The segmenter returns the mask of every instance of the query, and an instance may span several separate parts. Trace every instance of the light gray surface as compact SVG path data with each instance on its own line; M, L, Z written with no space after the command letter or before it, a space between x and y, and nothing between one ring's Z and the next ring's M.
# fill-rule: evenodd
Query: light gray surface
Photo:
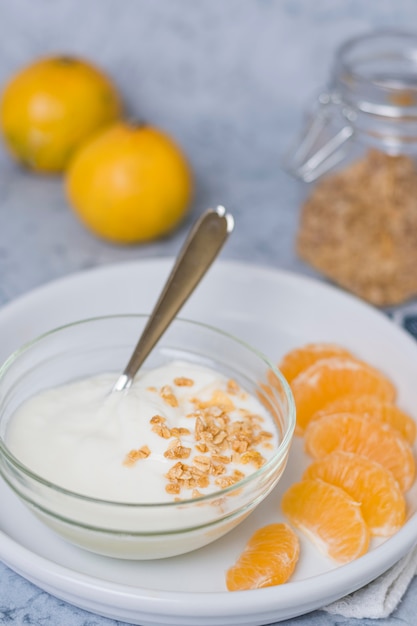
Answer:
M125 96L129 112L170 132L184 148L194 168L198 188L190 216L173 236L150 245L125 247L108 245L87 233L67 207L61 178L38 177L17 168L0 148L0 305L37 286L84 268L127 260L175 255L192 220L207 207L223 203L235 216L236 230L224 252L224 258L247 260L315 276L295 255L293 247L300 205L305 190L280 169L283 154L299 126L303 109L317 89L325 82L334 48L347 37L379 27L409 28L417 25L417 4L412 0L270 0L18 0L0 2L0 85L20 66L45 53L78 53L95 61L112 75ZM0 624L88 625L109 626L117 622L84 612L44 593L0 564ZM395 615L377 622L370 620L351 620L318 612L281 623L290 626L371 625L416 624L417 584L415 579Z

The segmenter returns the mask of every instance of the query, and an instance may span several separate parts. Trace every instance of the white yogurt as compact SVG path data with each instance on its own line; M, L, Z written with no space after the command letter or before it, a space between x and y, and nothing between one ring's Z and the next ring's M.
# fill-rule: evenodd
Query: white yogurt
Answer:
M214 370L191 363L175 361L154 370L139 372L128 391L110 393L115 380L115 373L103 374L45 391L28 400L11 419L7 432L7 444L14 455L35 473L59 486L80 494L105 500L136 503L153 503L187 498L216 491L243 476L252 473L272 456L278 445L277 430L270 415L256 397L249 394ZM196 485L194 480L172 479L173 467L200 471L206 476ZM245 452L245 433L237 427L240 423L245 430L249 444ZM240 435L231 434L235 429Z

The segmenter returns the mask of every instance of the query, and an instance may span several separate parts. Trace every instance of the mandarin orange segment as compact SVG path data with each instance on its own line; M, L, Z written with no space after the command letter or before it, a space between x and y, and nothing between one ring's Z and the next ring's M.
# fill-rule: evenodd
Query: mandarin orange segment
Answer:
M395 404L383 400L377 396L367 395L352 396L339 397L330 403L325 405L324 408L313 415L311 419L316 419L326 414L338 412L351 412L374 417L396 428L409 443L413 444L416 438L417 428L416 423L413 418L404 412Z
M363 555L368 549L370 537L369 529L362 516L360 504L356 502L341 488L317 479L312 480L308 479L295 483L284 493L281 504L283 512L293 525L297 527L313 541L321 551L329 557L340 563L347 563Z
M359 454L379 463L391 472L402 490L405 491L411 487L415 476L415 462L410 444L392 427L376 419L352 413L337 413L326 415L309 423L305 432L305 451L314 458L319 459L337 450Z
M287 524L275 523L261 528L255 532L249 540L243 552L235 563L226 573L226 586L229 591L256 589L285 583L292 574L299 558L299 541L297 535Z
M331 357L327 359L322 359L313 364L293 379L291 386L296 406L297 416L297 434L302 434L314 414L326 405L337 398L349 395L375 395L386 401L393 402L396 396L396 389L392 382L376 369L364 363L349 357Z
M379 536L389 536L398 530L405 522L406 508L405 498L391 472L378 463L358 454L340 451L336 451L319 460L312 463L303 474L303 479L320 479L345 490L353 499L361 504L361 511L372 535Z
M346 349L338 345L330 343L310 343L294 349L286 353L278 365L278 368L289 383L299 374L320 359L338 356L351 356L351 353Z

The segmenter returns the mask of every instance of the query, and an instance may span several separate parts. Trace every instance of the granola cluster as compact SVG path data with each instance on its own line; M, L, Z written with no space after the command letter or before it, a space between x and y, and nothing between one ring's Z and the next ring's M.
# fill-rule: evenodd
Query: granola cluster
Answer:
M225 390L216 389L208 401L191 395L188 401L192 408L186 415L190 427L169 427L164 416L157 414L150 419L151 432L168 441L164 453L165 458L173 461L166 474L166 491L179 499L184 490L190 490L186 497L199 497L203 490L211 486L221 489L228 487L242 480L246 475L241 466L248 465L254 470L259 468L267 461L258 448L272 449L273 434L263 428L264 417L235 405L237 397L244 398L245 394L234 380L228 380ZM147 390L158 394L169 407L179 407L180 402L172 385L164 385L159 389L152 387ZM126 466L131 466L153 453L145 444L142 448L130 450L123 461ZM188 378L175 378L174 386L191 388L195 382Z
M331 280L377 306L391 306L401 303L417 294L417 175L416 163L408 156L391 156L372 149L366 156L341 170L322 179L315 187L303 206L297 241L297 250L300 257Z

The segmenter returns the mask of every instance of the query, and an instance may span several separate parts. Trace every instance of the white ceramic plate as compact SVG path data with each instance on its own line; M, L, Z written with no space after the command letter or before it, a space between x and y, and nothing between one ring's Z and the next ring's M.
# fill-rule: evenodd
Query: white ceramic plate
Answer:
M8 566L50 593L84 609L134 624L168 626L256 626L296 616L320 607L354 590L378 576L408 552L417 539L417 487L408 493L410 519L396 535L379 545L375 543L365 556L352 563L337 567L302 539L302 555L293 579L285 585L253 591L228 593L224 585L224 572L234 561L251 533L260 525L282 519L279 510L280 496L289 483L298 479L307 461L297 440L293 447L285 476L274 492L241 526L214 544L185 556L150 562L129 562L97 556L69 545L42 526L17 500L0 480L0 557ZM309 341L337 341L383 369L397 382L400 406L412 413L417 405L417 342L379 312L345 293L315 281L279 271L237 263L218 261L182 311L182 316L216 324L250 342L276 361L289 349ZM0 310L0 359L24 342L47 329L82 317L122 312L149 312L172 265L171 258L117 265L75 275L48 285L20 298Z

